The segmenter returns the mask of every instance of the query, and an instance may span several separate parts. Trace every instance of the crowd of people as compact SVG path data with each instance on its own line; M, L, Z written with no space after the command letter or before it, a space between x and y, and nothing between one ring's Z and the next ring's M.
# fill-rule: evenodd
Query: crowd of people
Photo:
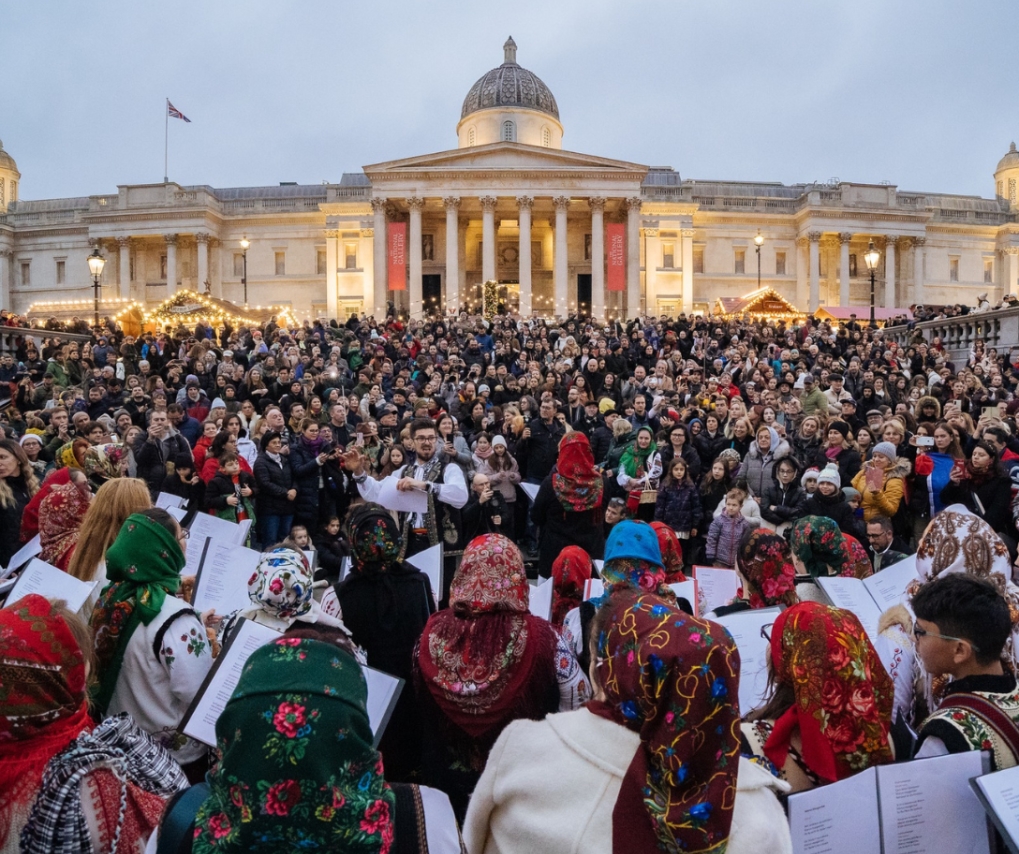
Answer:
M783 805L789 794L832 783L879 764L987 748L997 769L1019 764L1019 694L1014 675L1019 589L1011 578L1019 537L1019 364L979 342L965 359L953 359L938 339L896 344L876 329L810 320L798 326L686 316L611 323L455 315L408 322L390 317L243 328L196 326L130 336L110 321L86 342L61 340L57 323L0 358L0 566L38 534L42 560L95 588L78 613L33 594L0 608L0 851L271 851L330 846L339 851L792 851ZM248 586L250 607L233 614L194 611L185 567L190 523L201 513L251 525L247 544L263 553ZM241 617L276 629L281 639L255 651L216 726L215 749L182 734L180 724ZM865 579L909 558L917 563L906 603L882 616L881 638L870 638L856 615L828 604L815 581L828 575ZM770 629L769 698L757 709L740 708L737 648L717 618L766 606L783 609ZM736 597L707 613L674 591L696 565L735 569L740 586ZM405 680L393 713L377 744L368 722L363 664ZM441 543L444 567L439 586L406 560ZM554 590L549 618L530 613L530 593L546 578ZM412 494L415 509L398 513L386 505L394 493ZM161 493L182 505L177 515L155 505ZM591 578L602 580L603 596L584 594Z

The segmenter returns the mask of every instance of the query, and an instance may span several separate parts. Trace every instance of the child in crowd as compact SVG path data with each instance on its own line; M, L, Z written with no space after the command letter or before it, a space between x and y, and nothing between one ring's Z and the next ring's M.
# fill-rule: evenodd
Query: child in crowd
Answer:
M855 518L858 520L862 519L861 500L862 497L859 491L849 485L841 490L844 496L848 505L853 512Z
M216 474L209 482L206 488L206 508L211 514L235 523L255 519L254 506L252 499L254 492L254 481L253 476L241 470L238 454L227 451L219 456L219 468Z
M341 521L337 516L333 516L328 519L318 535L313 538L314 547L317 549L318 567L315 572L315 581L325 579L332 583L338 581L344 557L349 553L348 545L341 532Z
M301 550L308 550L313 548L308 530L304 525L294 525L291 529L290 533L287 539Z
M817 491L819 471L815 468L808 468L801 477L801 484L808 496L812 495Z
M679 539L686 540L696 535L701 522L702 512L699 492L689 475L686 461L680 457L675 457L671 463L657 495L654 519L668 525L676 534Z
M605 538L607 539L612 530L617 523L627 518L626 504L625 499L618 497L611 498L606 507L603 528Z
M733 488L726 496L723 513L713 520L709 528L706 546L706 558L713 566L735 568L736 564L736 557L742 537L751 527L743 515L742 508L747 496L745 491Z
M205 500L206 486L195 471L191 456L186 453L179 453L174 460L174 471L166 476L159 491L184 499L184 504L182 508L186 511L186 516L181 522L182 527L190 525L197 513L205 508Z

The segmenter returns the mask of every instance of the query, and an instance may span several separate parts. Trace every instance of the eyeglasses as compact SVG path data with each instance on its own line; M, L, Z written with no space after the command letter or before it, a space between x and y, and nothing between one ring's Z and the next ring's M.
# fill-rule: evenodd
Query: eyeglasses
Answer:
M761 637L766 640L770 643L771 639L771 633L774 623L769 623L761 627L760 634Z
M925 630L914 624L913 631L914 637L918 640L922 637L926 636L935 637L946 640L964 642L969 644L975 653L979 653L979 647L967 639L952 636L948 636L932 632Z
M190 531L186 528L182 528L177 538L177 541L188 540L190 536Z

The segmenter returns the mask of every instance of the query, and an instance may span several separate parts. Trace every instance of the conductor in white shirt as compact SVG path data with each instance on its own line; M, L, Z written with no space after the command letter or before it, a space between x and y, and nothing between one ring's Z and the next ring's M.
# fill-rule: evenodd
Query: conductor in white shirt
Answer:
M411 423L410 431L415 451L415 462L403 467L389 477L397 479L396 488L400 491L418 491L427 494L428 511L423 513L400 513L404 547L401 559L442 543L444 558L443 601L447 596L457 559L463 550L460 510L467 502L469 495L463 470L453 461L444 462L436 455L438 436L434 421L428 418L418 418ZM352 474L360 494L366 501L377 501L382 487L382 482L369 477L365 467L365 457L359 448L353 447L343 457L344 465Z

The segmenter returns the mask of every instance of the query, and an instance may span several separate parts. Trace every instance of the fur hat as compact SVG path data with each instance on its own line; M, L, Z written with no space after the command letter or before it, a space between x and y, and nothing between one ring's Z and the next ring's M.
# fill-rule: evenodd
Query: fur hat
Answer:
M811 479L818 480L819 476L819 471L815 466L810 468L806 469L801 477L801 486L806 488L806 482Z

